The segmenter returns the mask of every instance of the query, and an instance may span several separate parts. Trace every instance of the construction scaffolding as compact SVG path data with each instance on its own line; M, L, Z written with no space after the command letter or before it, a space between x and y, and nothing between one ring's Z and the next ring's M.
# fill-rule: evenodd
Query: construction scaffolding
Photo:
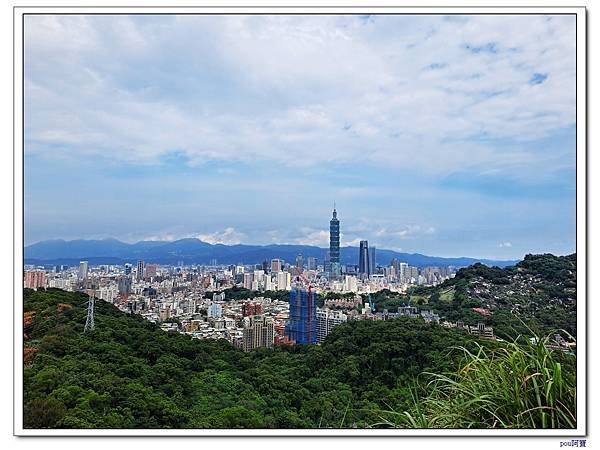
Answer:
M295 288L290 292L289 307L289 320L285 328L285 334L289 340L297 344L317 344L317 319L316 315L317 305L317 295L309 286L308 290L301 288Z

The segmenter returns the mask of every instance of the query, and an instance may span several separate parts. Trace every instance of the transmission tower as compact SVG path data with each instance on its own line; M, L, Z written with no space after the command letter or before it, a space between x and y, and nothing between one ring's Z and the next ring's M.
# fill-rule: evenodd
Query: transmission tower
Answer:
M95 297L93 293L89 298L88 302L88 306L87 317L84 329L84 332L87 332L89 330L94 330L94 299Z

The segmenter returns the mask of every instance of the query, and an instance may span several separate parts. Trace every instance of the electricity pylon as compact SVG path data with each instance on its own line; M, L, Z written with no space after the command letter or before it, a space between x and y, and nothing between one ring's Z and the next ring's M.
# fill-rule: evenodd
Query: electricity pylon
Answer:
M88 302L88 306L87 317L84 329L84 332L87 332L89 330L94 330L95 325L94 324L94 294L92 294L89 298Z

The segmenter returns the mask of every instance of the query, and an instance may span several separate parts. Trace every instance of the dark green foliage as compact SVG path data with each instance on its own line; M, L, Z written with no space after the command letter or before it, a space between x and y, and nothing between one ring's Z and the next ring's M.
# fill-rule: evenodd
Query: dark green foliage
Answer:
M377 425L416 428L576 428L576 391L575 356L547 348L550 338L538 339L536 344L515 342L489 350L482 347L475 352L463 348L465 358L459 370L446 373L424 373L417 385L412 407L404 411L389 411L381 415L382 422Z
M379 311L387 309L393 312L400 306L410 305L434 309L443 319L453 322L460 321L474 325L479 322L494 327L495 335L509 340L532 330L540 335L546 335L559 330L564 330L572 336L576 336L576 255L558 256L545 254L541 255L526 255L524 259L515 266L505 268L491 267L478 263L459 270L455 277L435 287L411 287L406 295L383 290L372 295ZM473 311L473 308L483 308L489 310L490 315L485 316Z
M451 378L428 403L426 390L414 386L424 372L438 374L457 373L462 355L457 346L475 355L516 355L520 367L536 367L537 362L511 346L513 353L501 353L505 345L490 341L476 341L466 333L408 318L385 321L352 321L338 326L321 346L281 346L244 353L223 340L194 340L177 333L166 333L140 316L124 314L115 307L99 300L96 304L96 330L83 334L88 296L54 289L39 291L24 290L24 350L28 356L24 370L24 423L27 428L311 428L368 427L380 422L386 411L410 412L413 422L401 426L475 426L480 419L484 426L567 426L571 402L556 420L526 413L512 402L506 404L506 414L521 414L522 421L489 422L484 416L477 416L468 423L428 420L432 417L443 419L445 410L464 406L468 411L468 403L443 404L443 396L470 391L477 400L499 394L496 375L509 377L512 373L485 361L488 356L477 359L476 372L466 377ZM549 255L529 255L517 266L504 269L490 268L480 264L460 270L456 277L436 287L414 287L405 295L384 290L371 295L379 311L409 304L435 309L445 320L492 324L495 334L504 338L549 334L559 328L575 336L576 310L576 255L560 257ZM543 364L559 362L562 373L550 377L571 389L575 379L575 359L555 354ZM226 299L241 299L265 296L287 300L288 292L260 293L237 288L226 290ZM482 374L488 374L493 392L475 391ZM553 401L559 398L549 383L545 386ZM487 308L491 314L483 317L472 308ZM423 415L426 407L430 408L428 417ZM485 346L480 353L477 344Z
M216 293L225 292L225 301L252 299L256 297L266 297L274 300L287 301L289 300L289 292L284 290L278 291L255 291L240 287L234 287L215 292ZM212 297L213 292L208 292L204 295L208 298Z
M225 341L193 340L184 335L165 333L139 316L124 314L112 305L100 301L96 303L96 330L84 334L87 296L55 290L37 291L25 290L25 311L35 314L25 346L38 349L33 361L24 371L24 407L25 427L76 428L238 428L295 428L368 426L381 408L406 406L410 395L409 386L422 370L450 370L456 367L457 359L448 349L455 345L473 345L465 334L413 319L401 319L382 322L356 321L338 326L322 346L283 346L244 353ZM59 304L72 306L68 309L60 308Z

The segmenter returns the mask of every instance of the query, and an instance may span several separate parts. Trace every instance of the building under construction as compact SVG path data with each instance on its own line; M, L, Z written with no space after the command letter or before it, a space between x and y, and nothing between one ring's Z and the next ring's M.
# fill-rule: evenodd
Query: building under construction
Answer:
M317 294L309 288L308 290L301 288L295 288L290 292L289 307L289 320L285 328L285 336L292 342L298 344L317 344L317 319L316 315L317 307Z

